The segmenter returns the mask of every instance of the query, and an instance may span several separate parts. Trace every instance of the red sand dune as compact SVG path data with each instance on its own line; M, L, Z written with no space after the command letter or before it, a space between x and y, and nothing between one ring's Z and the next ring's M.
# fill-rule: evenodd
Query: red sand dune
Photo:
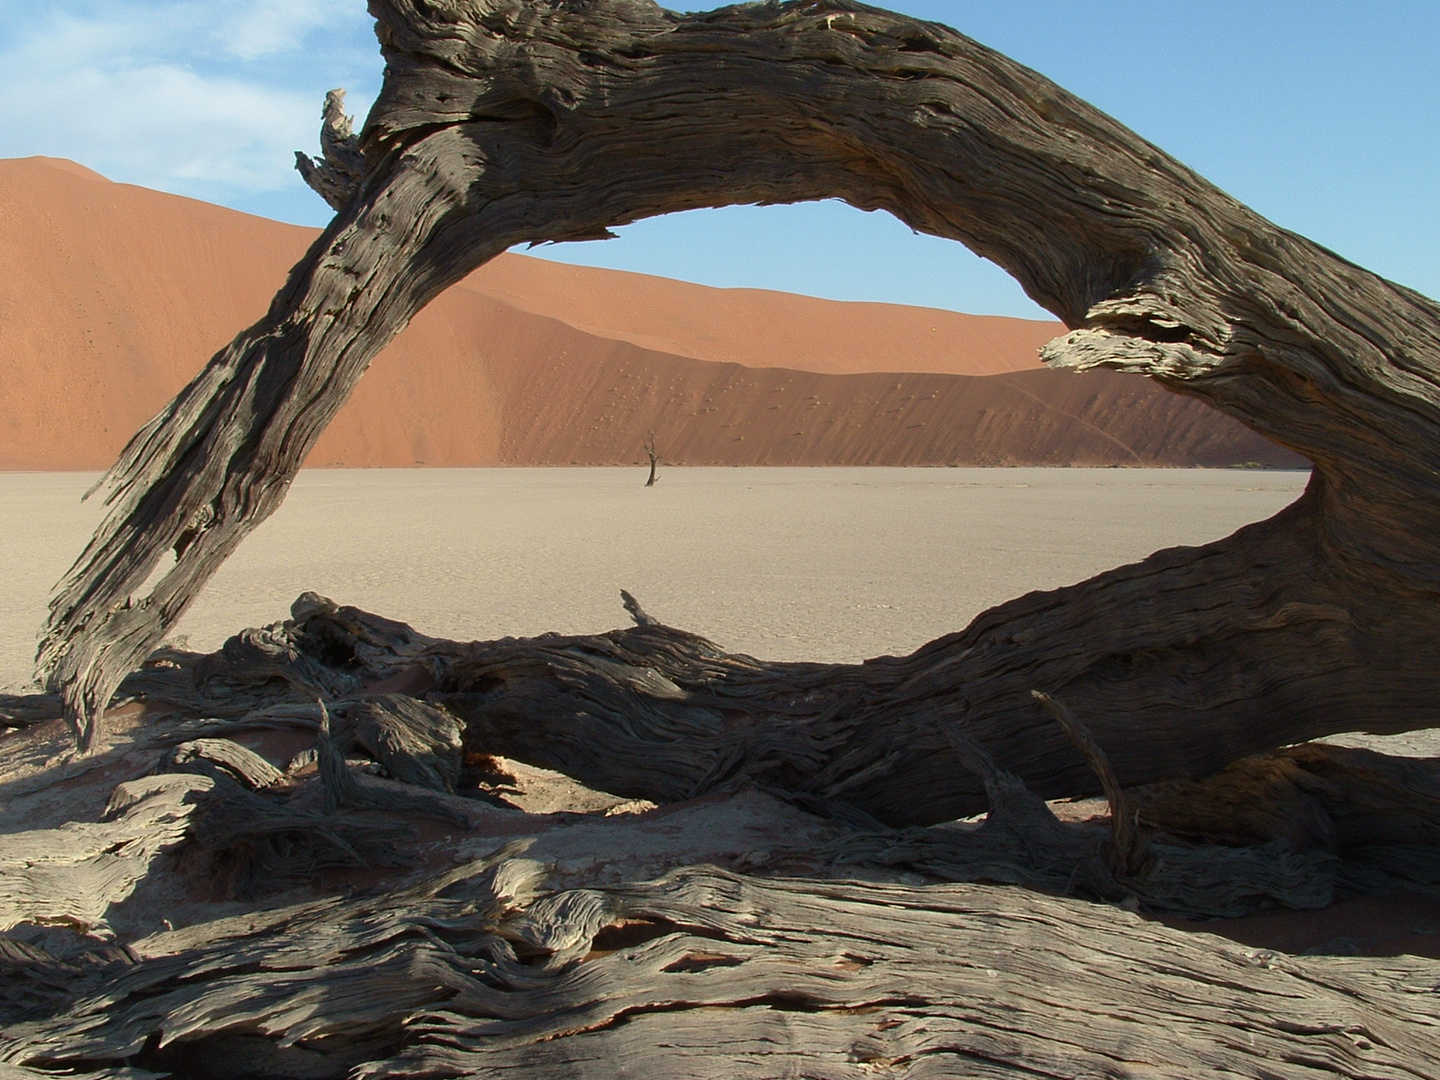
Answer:
M626 341L649 350L708 361L727 361L755 367L782 367L833 374L885 372L929 372L985 376L1038 366L1038 349L1064 328L1055 323L877 303L841 303L792 294L754 289L719 289L648 275L565 265L534 258L508 257L483 266L461 285L522 311L558 319L593 336Z
M1129 375L1054 373L1038 367L1037 350L1059 325L879 304L840 303L756 290L720 290L642 275L572 267L509 254L484 267L431 304L380 357L317 445L309 464L361 466L632 463L650 430L668 462L696 464L1297 464L1299 460L1215 412ZM235 333L262 315L278 285L317 233L195 201L113 182L68 161L34 158L0 162L0 469L99 469Z

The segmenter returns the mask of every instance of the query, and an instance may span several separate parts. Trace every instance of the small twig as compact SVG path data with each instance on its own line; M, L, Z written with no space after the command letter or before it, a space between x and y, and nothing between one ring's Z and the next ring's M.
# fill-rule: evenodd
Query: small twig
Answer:
M1111 837L1106 856L1112 873L1119 879L1132 879L1142 876L1148 868L1150 857L1148 846L1138 829L1138 812L1126 795L1106 755L1086 728L1062 701L1041 691L1032 690L1031 694L1059 724L1080 751L1099 778L1109 804L1111 815Z
M623 588L620 592L625 610L630 614L637 626L651 626L660 625L657 621L642 609L635 597Z
M322 700L316 698L320 711L320 719L316 736L316 752L318 768L324 791L327 812L333 813L342 805L356 806L363 803L358 784L349 769L342 752L336 749L331 739L331 730L329 714Z

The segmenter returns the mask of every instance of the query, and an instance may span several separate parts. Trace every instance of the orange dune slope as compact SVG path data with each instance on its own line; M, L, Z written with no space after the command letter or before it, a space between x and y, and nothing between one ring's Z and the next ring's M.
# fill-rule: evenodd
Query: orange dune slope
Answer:
M567 266L508 254L485 266L432 303L379 357L311 454L308 464L341 466L623 464L637 461L645 434L654 431L666 461L693 464L1298 464L1295 458L1221 415L1132 376L1049 372L1038 366L1037 349L1059 325L889 305L840 303L758 290L722 290L635 274ZM256 320L317 232L111 181L68 161L32 157L0 163L0 470L99 469L236 332Z
M461 285L525 312L555 318L594 336L630 342L646 349L694 359L731 362L756 367L785 367L831 374L886 372L929 372L983 376L1038 366L1038 349L1064 328L1055 323L877 303L842 303L786 293L744 288L718 289L654 276L553 263L542 259L508 256L478 270Z

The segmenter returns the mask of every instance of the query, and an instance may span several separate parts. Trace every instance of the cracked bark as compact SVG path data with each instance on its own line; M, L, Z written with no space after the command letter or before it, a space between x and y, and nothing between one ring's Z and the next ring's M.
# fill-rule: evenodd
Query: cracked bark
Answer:
M640 1L433 4L372 0L388 73L359 141L366 172L259 323L237 337L127 448L108 478L114 508L56 595L40 658L86 748L98 741L105 704L246 534L278 506L297 467L376 353L428 300L489 258L518 243L588 238L644 216L699 207L837 197L970 247L1010 271L1031 296L1074 329L1044 351L1052 366L1133 371L1209 403L1316 463L1306 496L1278 516L1204 548L1169 550L1070 588L1019 598L909 656L855 667L763 665L777 684L843 701L815 782L889 822L971 813L984 804L979 783L960 770L937 721L954 721L1042 797L1094 792L1094 773L1029 692L1063 692L1127 786L1174 776L1199 777L1254 751L1341 730L1397 731L1435 724L1440 455L1440 307L1266 221L1112 120L1034 73L946 28L839 0L760 4L681 17ZM146 596L141 588L173 548L178 559Z
M1414 958L1285 957L1188 936L1115 909L1002 888L750 879L713 868L686 868L656 882L536 895L538 867L502 853L382 896L314 901L152 935L123 955L59 960L34 947L1 951L0 1017L8 1024L0 1064L25 1078L122 1065L187 1077L407 1078L660 1076L765 1078L798 1075L847 1080L867 1078L1087 1076L1434 1079L1435 963Z
M770 830L739 826L722 792L761 773L825 767L823 697L778 695L787 676L825 675L821 664L776 671L659 623L626 595L636 628L588 637L460 643L427 638L402 625L305 594L289 622L238 636L213 655L172 652L126 682L168 718L128 729L107 752L54 766L57 734L33 731L5 740L0 766L9 833L0 839L0 1073L7 1076L348 1077L576 1076L813 1077L1060 1076L1436 1078L1437 962L1417 957L1286 956L1169 928L1128 911L1055 893L1118 899L1127 907L1208 916L1328 904L1335 895L1440 887L1440 764L1318 745L1245 760L1208 779L1117 791L1105 756L1060 701L1050 703L1107 783L1123 825L1060 821L956 722L942 723L958 764L984 781L990 812L983 824L810 829L790 807ZM654 853L679 826L671 812L528 815L480 802L465 750L528 745L567 759L572 773L623 776L711 796L678 813L706 813L709 852L780 878L684 864L649 882L589 876L567 888L545 878L566 830L584 830L586 855ZM315 751L279 766L235 741L272 728L314 732ZM365 684L422 669L439 683L430 701L365 691ZM148 919L116 919L114 941L96 932L141 882L150 890ZM403 782L366 775L337 751L342 742L367 751ZM476 705L464 726L444 706ZM896 884L896 870L942 884ZM700 861L680 840L675 862Z

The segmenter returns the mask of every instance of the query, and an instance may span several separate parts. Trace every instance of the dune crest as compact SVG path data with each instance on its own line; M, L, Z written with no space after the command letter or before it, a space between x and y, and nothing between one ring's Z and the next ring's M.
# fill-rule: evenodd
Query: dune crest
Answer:
M501 256L435 300L381 356L308 458L312 466L624 465L641 459L640 441L653 430L665 461L694 464L987 464L1166 465L1300 462L1224 416L1130 376L1047 372L1035 357L1060 324L879 304L837 302L751 289L717 289L643 275L570 266L514 254ZM257 319L317 232L109 180L68 160L29 157L0 165L0 418L0 470L69 470L107 468L130 436L240 330Z

